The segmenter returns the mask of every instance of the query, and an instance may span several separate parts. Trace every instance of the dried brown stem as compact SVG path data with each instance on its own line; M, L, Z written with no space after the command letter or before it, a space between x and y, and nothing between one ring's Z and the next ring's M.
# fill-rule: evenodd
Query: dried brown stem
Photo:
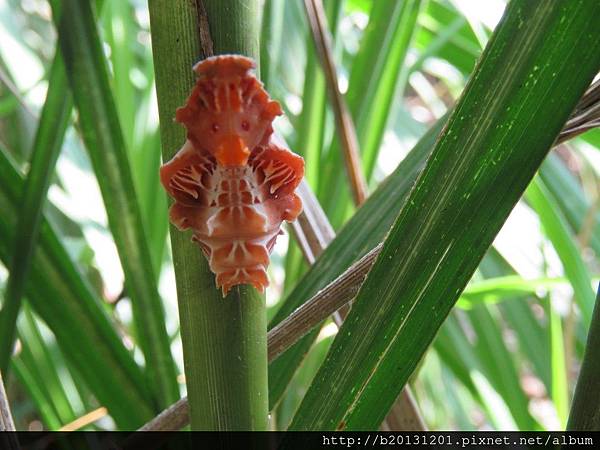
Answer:
M350 181L353 197L356 205L362 204L367 196L367 187L360 163L358 139L353 121L339 88L330 40L330 36L326 25L327 21L321 0L304 0L305 6L310 27L318 56L324 71L327 84L342 145L346 167Z
M589 130L600 126L600 79L591 85L577 105L558 137L556 144L557 145L573 138Z
M291 228L296 239L307 262L312 265L316 259L333 239L335 237L335 233L316 197L307 182L303 179L297 190L298 194L302 200L303 206L303 211L296 221L291 224Z
M293 312L285 319L268 332L268 351L269 361L273 360L298 340L298 336L303 336L345 304L351 299L355 297L367 274L381 250L382 244L381 243L355 263L345 272Z
M39 118L35 112L30 108L17 88L12 81L8 73L6 73L0 66L0 80L12 94L21 106L25 112L35 120L38 120Z
M15 428L10 409L9 404L3 382L1 373L0 376L0 432L5 431L15 431Z
M198 18L198 30L203 54L205 57L214 56L213 41L210 32L208 17L202 0L196 0L196 7Z
M382 431L427 431L424 421L419 414L412 413L419 411L408 384L402 391L396 400L388 414L381 428Z
M175 431L179 430L189 423L190 418L189 415L189 406L187 397L183 397L168 408L164 410L157 416L143 426L137 431Z

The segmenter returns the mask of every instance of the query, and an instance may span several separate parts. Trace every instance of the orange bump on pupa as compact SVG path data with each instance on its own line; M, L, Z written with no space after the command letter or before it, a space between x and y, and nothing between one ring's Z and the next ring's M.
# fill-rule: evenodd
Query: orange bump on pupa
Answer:
M175 201L170 210L170 221L181 230L192 229L193 237L204 253L224 295L235 285L250 284L262 292L268 284L267 271L270 253L284 221L293 221L301 213L302 205L295 191L304 174L304 160L274 138L272 124L275 117L282 114L280 105L269 97L262 84L253 74L254 62L249 58L238 55L223 55L206 59L193 66L198 78L186 104L176 111L176 120L187 128L187 140L175 156L160 168L161 183Z

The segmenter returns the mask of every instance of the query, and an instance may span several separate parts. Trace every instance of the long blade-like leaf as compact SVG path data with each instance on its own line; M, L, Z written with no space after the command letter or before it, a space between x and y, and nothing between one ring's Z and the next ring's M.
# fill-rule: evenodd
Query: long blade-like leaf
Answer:
M175 367L165 326L163 306L159 295L130 169L124 141L109 84L106 64L91 7L89 1L65 0L62 6L63 14L55 13L59 37L75 102L78 112L84 141L89 152L102 193L111 230L118 250L134 312L138 340L145 357L147 370L159 404L165 406L179 397Z
M510 351L507 347L497 321L492 315L494 311L492 305L478 305L467 313L477 338L476 353L484 368L486 376L490 383L502 397L511 413L518 428L524 430L531 430L539 427L528 411L529 400L521 388L519 375Z
M583 225L585 217L590 206L586 200L583 191L574 176L560 160L559 156L552 154L545 160L540 169L540 178L546 188L555 200L563 215L574 232L579 232ZM598 255L600 252L600 214L596 212L596 219L592 234L590 237L590 245Z
M398 1L392 0L381 0L373 3L370 19L359 51L353 63L349 81L348 96L348 107L356 125L358 139L365 162L364 167L367 178L371 176L382 139L405 57L416 27L416 22L421 0ZM338 175L341 159L339 155L339 142L335 140L329 152L329 156L324 165L324 171L319 185L318 196L330 218L333 225L337 228L342 222L349 203L348 189Z
M545 232L556 250L563 265L565 273L572 285L578 305L581 310L586 328L591 320L594 302L591 278L575 241L569 232L567 223L554 202L540 177L536 178L526 192L526 198L530 202L537 212Z
M370 429L378 426L425 351L514 205L539 167L570 113L600 67L600 30L589 18L600 13L600 4L582 0L565 3L512 1L489 43L474 74L388 237L381 254L358 295L354 306L336 338L329 355L308 392L292 424L291 429Z
M600 358L598 354L600 347L600 288L597 297L587 342L586 349L579 377L577 383L567 426L567 430L578 431L600 431L600 384L598 380L600 376Z
M325 14L321 0L304 0L308 20L313 37L316 50L324 72L332 107L336 121L336 130L339 136L340 145L353 198L355 205L363 204L367 194L367 187L361 165L359 154L358 140L355 127L344 98L340 91L336 69L333 59L333 52L331 44L331 37L327 28Z
M284 27L284 16L285 0L265 0L261 20L261 31L260 42L261 46L260 53L261 78L267 90L271 91L273 87L273 83L280 58Z
M43 205L54 169L62 144L72 107L72 102L64 66L61 55L57 52L50 72L48 92L34 141L31 163L20 205L17 232L15 238L13 255L3 306L0 315L0 372L6 373L14 342L17 319L33 250L36 246Z
M423 137L409 156L375 192L342 230L331 246L316 263L316 267L311 269L302 282L287 296L281 309L269 325L273 327L283 320L300 304L341 274L346 268L371 249L364 246L365 242L374 247L383 239L393 216L397 214L413 181L432 149L435 136L443 123L443 119ZM573 227L578 228L582 222L586 207L582 195L571 175L560 169L555 155L550 155L542 166L541 173L545 181L554 192L566 192L570 202L562 202L561 206ZM317 335L313 332L271 364L270 369L270 402L272 406L278 401L306 351ZM531 312L518 307L520 313L507 312L515 321L532 320ZM540 372L543 376L541 353L533 351ZM523 288L506 286L503 290L525 292ZM396 202L389 202L388 198L398 198ZM469 290L468 297L472 298L472 294ZM592 245L596 242L592 235ZM563 198L556 195L557 199Z
M57 369L60 364L64 365L62 358L53 358L47 342L43 339L39 326L32 313L31 308L25 305L23 319L19 324L19 336L22 345L18 356L32 369L32 374L46 395L46 401L56 412L61 424L70 422L76 418L75 412L66 392L64 380L67 377L61 377Z
M107 407L120 428L131 429L138 426L150 417L152 410L148 386L129 352L125 348L100 302L72 262L58 237L47 221L43 220L40 229L38 249L34 252L30 274L31 282L26 285L26 294L29 302L39 317L43 319L52 331L65 356L72 362L98 400ZM4 151L0 147L0 211L10 211L18 209L24 183ZM0 219L0 257L5 264L12 256L12 239L16 231L16 218L10 214L1 214Z
M371 178L393 101L404 93L402 89L398 89L404 62L413 36L417 29L417 19L422 0L409 0L388 5L386 1L374 2L370 21L365 33L364 40L353 64L348 93L348 101L356 121L364 168L367 177ZM381 45L385 51L372 51Z
M382 241L398 213L409 190L432 149L437 135L442 127L444 120L440 120L419 142L408 156L368 199L341 231L287 297L284 303L268 326L272 328L283 320L299 306L339 276L352 264ZM269 399L271 405L275 405L283 393L300 362L317 335L318 331L313 331L270 364Z

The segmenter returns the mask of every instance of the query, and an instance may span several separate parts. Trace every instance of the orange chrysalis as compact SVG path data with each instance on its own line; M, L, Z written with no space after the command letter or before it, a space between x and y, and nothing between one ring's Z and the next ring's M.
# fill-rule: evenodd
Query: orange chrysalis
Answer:
M280 105L269 97L262 84L253 74L254 62L249 58L237 55L223 55L206 59L193 66L198 78L186 104L177 110L175 119L187 128L187 141L172 159L161 167L160 176L163 186L175 201L170 210L170 221L181 230L192 229L194 239L201 247L224 295L236 284L251 284L262 292L268 284L266 270L271 252L283 221L293 221L302 210L301 200L294 192L303 177L305 162L274 137L272 123L275 117L282 114Z

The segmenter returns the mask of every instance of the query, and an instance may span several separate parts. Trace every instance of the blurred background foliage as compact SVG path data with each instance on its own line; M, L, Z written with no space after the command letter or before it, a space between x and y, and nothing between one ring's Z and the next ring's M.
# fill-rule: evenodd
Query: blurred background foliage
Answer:
M429 429L564 429L591 316L591 281L597 285L600 268L600 131L590 131L552 151L525 197L518 203L410 382L423 417ZM67 128L48 192L40 238L17 327L19 340L6 378L17 429L127 429L165 406L145 377L146 363L118 252L94 170L83 143L77 114L69 112ZM425 0L415 3L414 21L400 7L381 12L372 0L325 0L341 87L355 121L370 192L403 160L423 134L454 105L505 7L503 0ZM159 186L160 144L147 4L142 0L107 0L96 2L98 25L150 255L164 311L160 313L179 374L183 372L173 269L168 245L167 198ZM301 0L264 0L261 43L261 76L272 97L280 101L287 115L276 122L276 129L306 161L306 177L337 231L355 211L345 178L325 81L317 59ZM44 0L0 0L0 217L0 291L4 293L14 236L8 233L19 215L19 198L30 163L55 56L57 38L49 3ZM273 428L286 429L338 329L331 321L326 324L271 413ZM270 268L271 285L267 292L268 315L271 320L307 268L299 249L287 233L278 240ZM99 385L104 377L114 381L114 389ZM185 377L178 375L180 394L185 394ZM120 397L131 386L137 386L128 399ZM406 52L393 46L405 38ZM127 419L127 410L137 411L138 418ZM69 295L74 304L58 307ZM33 274L47 267L46 276Z

